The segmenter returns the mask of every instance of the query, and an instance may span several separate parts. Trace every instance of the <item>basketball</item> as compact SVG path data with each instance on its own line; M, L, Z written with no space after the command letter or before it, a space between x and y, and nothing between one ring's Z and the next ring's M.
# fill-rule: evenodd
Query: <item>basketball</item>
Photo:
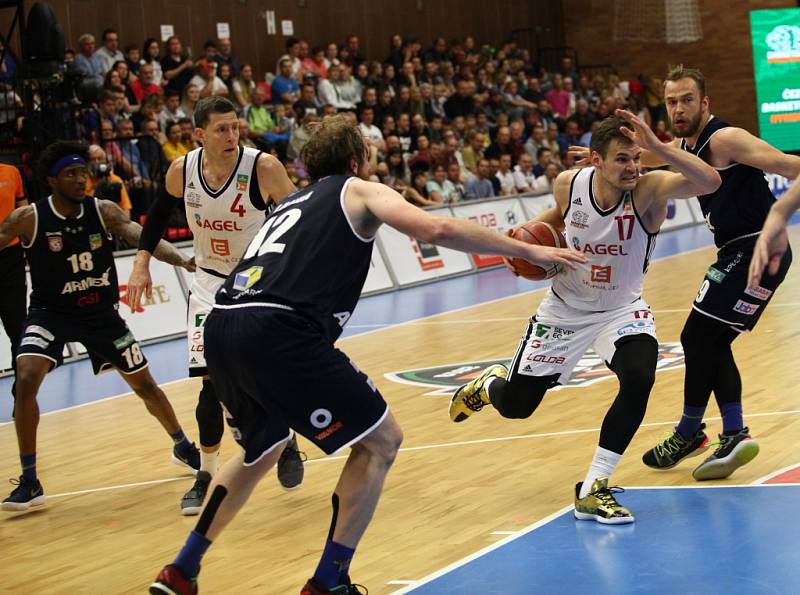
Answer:
M554 247L567 248L565 237L549 224L544 222L530 221L517 228L512 237L518 240L531 244ZM514 258L510 260L519 275L530 280L544 280L553 277L561 271L562 266L554 264L544 267L533 264L521 258Z

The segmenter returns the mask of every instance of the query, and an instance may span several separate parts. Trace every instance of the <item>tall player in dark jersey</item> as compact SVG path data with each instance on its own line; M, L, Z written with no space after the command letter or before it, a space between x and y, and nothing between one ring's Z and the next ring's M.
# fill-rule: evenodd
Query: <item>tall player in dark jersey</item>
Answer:
M742 333L753 329L787 272L792 260L791 250L787 248L755 287L748 287L748 269L756 242L775 198L770 191L763 172L776 173L793 179L800 174L800 157L785 154L742 129L732 126L711 115L705 89L705 79L701 72L681 65L670 71L665 80L665 100L672 128L682 149L692 152L717 169L722 177L722 185L715 193L697 197L718 249L717 260L708 268L681 335L686 364L683 414L678 425L669 437L643 455L645 465L660 469L672 467L685 457L700 452L708 441L702 422L711 392L715 395L723 421L718 448L692 472L696 480L724 479L757 455L759 447L743 423L741 378L731 348L732 342Z
M205 328L207 362L235 438L245 450L228 461L214 477L199 521L176 560L164 568L150 588L151 594L194 594L202 555L246 501L256 484L278 459L294 428L328 454L350 447L351 451L333 495L333 517L328 539L313 578L301 589L304 595L360 593L348 577L350 559L375 510L386 475L400 446L403 434L373 382L333 346L357 303L370 263L374 237L382 222L419 239L463 251L519 256L535 262L585 262L585 257L575 251L527 245L466 221L435 217L413 206L385 185L366 181L368 168L366 144L356 125L343 115L321 121L303 150L302 159L311 177L319 181L289 196L279 204L249 246L239 264L220 289Z
M0 248L19 235L26 252L32 279L31 301L17 356L15 418L22 470L17 486L2 503L2 510L19 511L45 503L46 498L36 472L36 437L39 418L37 395L39 387L47 373L62 362L64 343L74 341L81 342L89 352L95 373L115 367L173 439L173 461L196 470L199 466L199 452L186 438L169 402L150 374L139 345L118 313L119 292L110 236L114 232L132 243L137 243L141 229L113 202L86 196L88 149L78 143L58 142L48 146L39 159L42 181L52 189L52 195L31 205L16 209L0 227ZM167 263L193 270L194 262L167 242L162 242L155 255Z

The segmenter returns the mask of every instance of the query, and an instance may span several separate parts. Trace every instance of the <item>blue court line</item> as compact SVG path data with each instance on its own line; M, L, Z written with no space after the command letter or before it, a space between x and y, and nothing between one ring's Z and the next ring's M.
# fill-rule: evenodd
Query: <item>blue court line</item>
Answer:
M586 593L616 595L652 593L719 594L755 595L800 593L800 517L794 513L800 494L800 484L773 486L739 486L632 489L618 495L619 501L634 512L636 523L623 526L605 526L591 521L575 521L571 508L524 530L408 587L395 592L416 595L513 595Z
M533 282L512 276L501 268L454 278L364 298L360 302L343 334L343 338L410 321L528 292L549 286L549 281ZM40 391L38 402L42 413L49 413L130 392L129 386L114 372L95 377L88 359L61 366L47 376ZM186 341L183 338L145 346L143 350L150 363L150 370L159 384L187 378ZM653 261L713 245L712 236L704 226L694 226L664 233L659 236L653 255ZM10 398L0 398L0 423L10 422L13 404ZM12 377L0 378L0 395L10 395ZM800 223L800 213L792 218L792 223Z

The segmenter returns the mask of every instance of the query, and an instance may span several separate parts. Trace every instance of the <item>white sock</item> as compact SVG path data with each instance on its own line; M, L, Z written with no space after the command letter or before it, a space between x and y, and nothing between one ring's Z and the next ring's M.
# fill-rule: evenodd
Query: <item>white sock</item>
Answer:
M200 449L201 461L201 465L200 470L208 472L213 478L217 470L219 450L215 451L212 453L208 453Z
M483 387L486 392L487 395L490 395L489 390L491 385L497 378L496 376L492 376L485 382Z
M615 469L621 459L622 455L598 446L587 474L580 489L579 498L583 498L588 495L595 480L599 478L609 478Z

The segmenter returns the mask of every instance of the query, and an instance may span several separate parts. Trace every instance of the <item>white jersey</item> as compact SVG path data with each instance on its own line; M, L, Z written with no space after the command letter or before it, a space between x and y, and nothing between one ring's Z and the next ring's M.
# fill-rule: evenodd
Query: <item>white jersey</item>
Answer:
M253 148L240 147L237 165L226 182L216 191L212 191L204 180L202 169L204 152L202 148L193 150L186 155L184 163L184 200L187 220L194 237L193 247L197 266L218 277L225 277L235 268L252 239L264 223L266 204L259 191L255 165L261 152Z
M641 296L644 276L657 234L650 234L644 227L636 210L631 192L626 192L616 206L604 211L598 206L593 194L592 184L595 174L593 166L579 171L572 180L568 207L565 217L567 243L582 252L589 259L586 264L576 263L576 270L566 268L554 280L551 291L572 308L595 312L613 310L632 303Z

